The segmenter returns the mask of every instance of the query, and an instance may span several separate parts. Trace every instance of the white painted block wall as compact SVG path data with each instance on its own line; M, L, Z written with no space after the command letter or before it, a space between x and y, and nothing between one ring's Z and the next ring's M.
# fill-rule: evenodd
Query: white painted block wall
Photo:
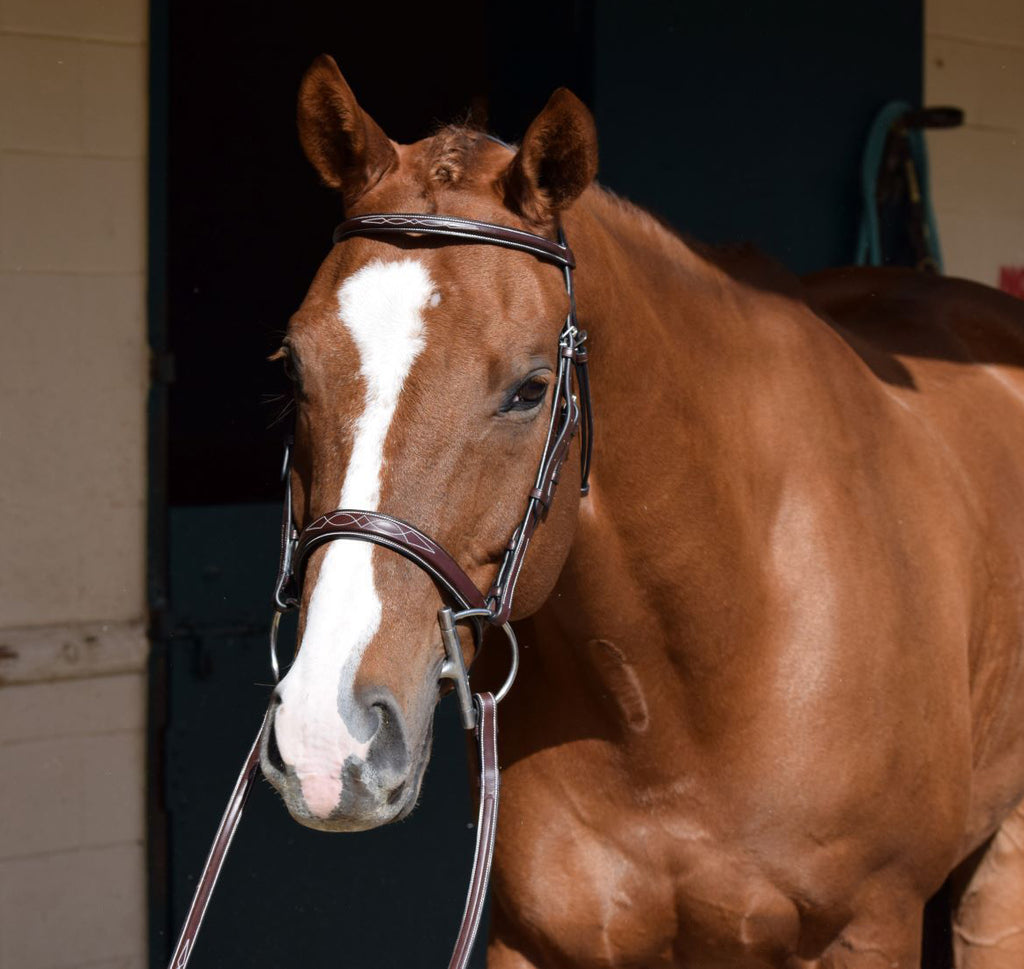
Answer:
M0 969L141 969L146 964L144 824L144 712L145 404L147 365L145 307L145 162L147 127L147 0L0 0L0 344L4 357L0 397L0 779Z
M997 286L1000 266L1024 266L1024 0L926 0L925 95L928 104L952 104L965 109L966 125L960 129L930 132L928 138L931 161L933 195L947 272Z

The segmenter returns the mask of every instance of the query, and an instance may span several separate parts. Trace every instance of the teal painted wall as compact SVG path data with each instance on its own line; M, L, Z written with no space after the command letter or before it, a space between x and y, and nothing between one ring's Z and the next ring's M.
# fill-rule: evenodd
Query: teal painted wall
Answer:
M858 182L861 151L872 119L882 105L895 98L921 103L924 14L919 0L867 0L843 5L809 1L684 3L659 0L627 4L603 0L596 7L593 101L601 140L601 181L662 216L678 229L709 242L752 241L796 271L805 272L852 261L859 216Z

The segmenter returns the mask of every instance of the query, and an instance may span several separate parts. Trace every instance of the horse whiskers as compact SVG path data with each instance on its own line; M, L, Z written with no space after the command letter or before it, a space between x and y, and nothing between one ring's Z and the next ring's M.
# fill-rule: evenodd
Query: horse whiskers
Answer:
M264 395L262 403L271 406L283 404L268 425L268 429L272 428L281 424L290 414L294 413L295 407L295 399L293 395L282 393Z

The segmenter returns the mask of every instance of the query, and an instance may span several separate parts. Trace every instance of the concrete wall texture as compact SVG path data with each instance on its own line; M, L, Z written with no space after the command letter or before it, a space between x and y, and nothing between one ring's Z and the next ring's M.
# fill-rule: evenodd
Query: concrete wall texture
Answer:
M147 0L0 0L0 321L6 365L0 387L0 512L4 530L0 551L0 795L0 969L139 969L146 964L144 837L144 728L145 398L147 371L145 308L147 80Z
M926 0L925 90L927 103L960 105L966 112L965 127L928 133L932 178L932 188L947 273L998 286L1001 267L1024 267L1024 4L1019 0Z

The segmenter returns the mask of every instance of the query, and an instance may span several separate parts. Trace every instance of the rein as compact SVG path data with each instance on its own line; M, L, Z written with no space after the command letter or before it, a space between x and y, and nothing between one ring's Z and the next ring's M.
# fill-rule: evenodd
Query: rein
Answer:
M476 733L480 773L477 838L467 899L449 969L465 969L478 931L488 885L495 841L500 783L497 756L497 706L512 686L518 667L518 644L510 623L515 589L532 536L549 511L562 467L576 433L581 433L581 493L587 495L592 449L592 419L585 333L578 329L573 274L576 262L561 230L557 242L513 227L449 216L388 213L356 216L337 225L332 236L335 245L353 236L434 236L453 243L485 243L525 252L562 269L569 301L566 319L558 338L558 365L545 444L523 517L510 538L491 589L484 595L446 549L412 524L381 512L338 508L297 529L292 510L290 446L286 445L282 473L285 485L279 568L273 594L274 611L270 632L270 653L275 682L281 677L277 657L277 635L282 614L299 607L306 563L314 550L333 540L367 541L401 554L428 574L448 603L437 614L446 657L439 676L453 681L463 727ZM249 751L217 831L168 968L185 969L257 771L271 706ZM485 624L499 627L508 639L511 656L510 672L497 694L472 692L457 629L460 622L469 622L478 649L483 643Z

